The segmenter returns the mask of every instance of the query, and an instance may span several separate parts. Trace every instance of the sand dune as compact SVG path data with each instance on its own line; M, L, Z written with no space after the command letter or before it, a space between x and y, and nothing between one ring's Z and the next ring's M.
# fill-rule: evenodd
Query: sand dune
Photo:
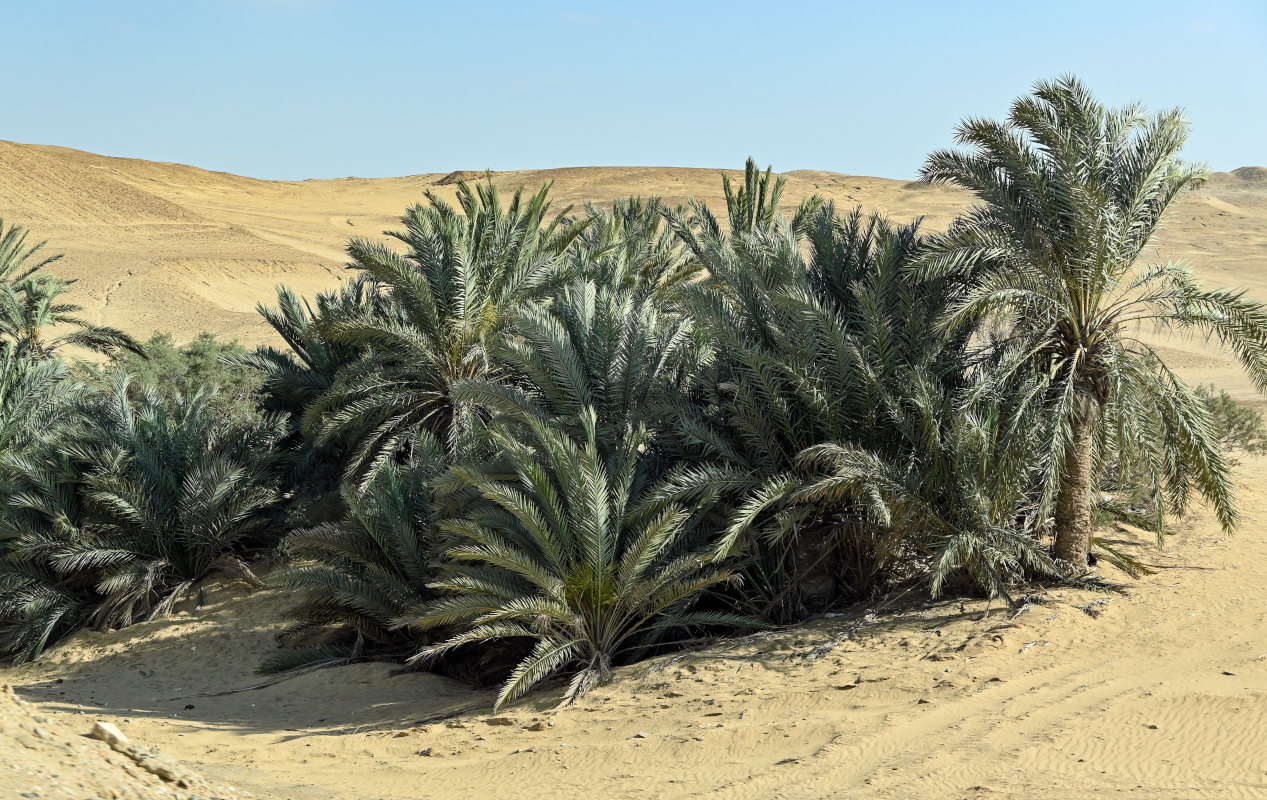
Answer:
M92 318L146 338L154 330L171 331L180 342L205 329L252 344L273 340L272 333L254 311L255 302L272 300L274 284L282 282L305 294L332 287L344 276L343 248L351 235L378 236L427 190L452 199L455 183L446 173L375 179L352 178L293 182L263 181L181 165L105 157L67 149L0 142L0 217L28 227L68 256L58 269L79 281L77 297ZM1187 258L1211 286L1246 286L1256 297L1267 298L1267 168L1247 167L1215 176L1206 188L1188 197L1173 214L1155 259ZM624 197L658 195L674 205L694 196L716 205L721 200L719 170L648 167L595 167L497 173L492 177L504 191L553 181L555 209ZM970 202L965 192L895 180L803 170L788 173L787 209L809 194L821 193L842 207L865 206L904 220L922 216L930 228L941 229ZM1246 399L1253 395L1246 383L1224 367L1205 363L1210 350L1184 344L1179 348L1193 354L1193 377L1227 383Z

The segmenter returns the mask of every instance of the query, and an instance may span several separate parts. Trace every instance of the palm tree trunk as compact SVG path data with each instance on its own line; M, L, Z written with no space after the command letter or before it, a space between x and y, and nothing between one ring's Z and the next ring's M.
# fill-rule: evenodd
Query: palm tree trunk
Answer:
M1061 487L1056 499L1054 557L1076 571L1086 570L1093 523L1095 494L1093 445L1096 428L1102 414L1102 407L1094 400L1087 398L1073 420L1073 434L1071 447L1066 453L1063 466Z

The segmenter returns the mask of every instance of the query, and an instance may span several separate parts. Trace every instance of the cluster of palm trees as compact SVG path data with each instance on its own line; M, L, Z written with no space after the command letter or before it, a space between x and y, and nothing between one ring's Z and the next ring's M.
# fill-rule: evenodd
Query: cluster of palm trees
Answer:
M118 626L169 609L214 574L257 580L244 555L279 539L285 565L270 579L303 591L290 634L296 643L263 666L281 672L380 656L504 679L499 706L560 671L571 674L567 700L608 679L613 665L703 634L793 621L829 606L905 586L1006 596L1020 580L1084 578L1098 504L1119 490L1143 498L1142 520L1159 532L1196 488L1231 529L1236 520L1226 458L1208 403L1179 379L1139 335L1146 325L1186 329L1224 341L1260 387L1267 387L1267 309L1236 292L1203 290L1183 264L1139 265L1168 207L1205 174L1177 159L1188 128L1180 114L1106 109L1073 77L1039 84L1002 122L968 121L957 131L961 149L932 153L922 177L970 189L979 202L941 235L808 197L787 217L780 212L785 183L749 160L741 186L724 179L725 220L697 201L672 209L653 198L551 214L548 186L504 200L491 183L459 184L456 207L431 194L406 212L392 245L357 238L348 247L354 278L310 303L283 289L264 315L288 346L239 358L265 376L259 418L229 422L204 413L205 394L170 401L119 378L110 392L78 392L47 348L9 347L0 393L0 443L4 443L0 652L25 658L79 624ZM58 419L26 425L32 408Z

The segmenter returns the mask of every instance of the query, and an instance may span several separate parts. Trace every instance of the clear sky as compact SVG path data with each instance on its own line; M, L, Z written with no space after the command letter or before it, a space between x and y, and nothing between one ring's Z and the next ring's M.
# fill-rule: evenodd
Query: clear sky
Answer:
M82 2L1 0L0 5L0 139L67 146L112 155L178 162L265 178L384 176L467 169L509 169L602 165L738 166L750 154L781 171L808 168L900 178L913 177L928 150L950 143L954 124L966 115L999 116L1038 79L1076 72L1108 103L1141 100L1153 108L1184 106L1195 124L1186 155L1221 170L1267 163L1267 2L972 2L638 2L376 2L368 0L184 0Z

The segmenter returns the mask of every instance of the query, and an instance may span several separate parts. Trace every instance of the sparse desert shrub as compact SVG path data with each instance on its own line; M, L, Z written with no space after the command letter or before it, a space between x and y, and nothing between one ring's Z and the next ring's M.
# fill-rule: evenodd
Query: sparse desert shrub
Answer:
M1194 392L1206 405L1209 411L1215 435L1226 453L1234 457L1235 453L1260 454L1267 452L1267 428L1264 424L1262 412L1252 407L1238 402L1229 393L1210 384L1195 387Z
M191 396L200 391L215 389L206 406L206 412L234 423L255 420L261 418L262 387L265 377L259 370L243 366L241 362L248 352L237 341L220 342L213 333L203 332L184 345L176 345L171 334L155 332L148 341L141 344L138 352L126 351L116 354L108 365L77 364L77 371L88 382L103 391L107 391L116 373L125 373L132 376L131 386L137 391L144 386L153 387L167 403L173 403L178 395Z

